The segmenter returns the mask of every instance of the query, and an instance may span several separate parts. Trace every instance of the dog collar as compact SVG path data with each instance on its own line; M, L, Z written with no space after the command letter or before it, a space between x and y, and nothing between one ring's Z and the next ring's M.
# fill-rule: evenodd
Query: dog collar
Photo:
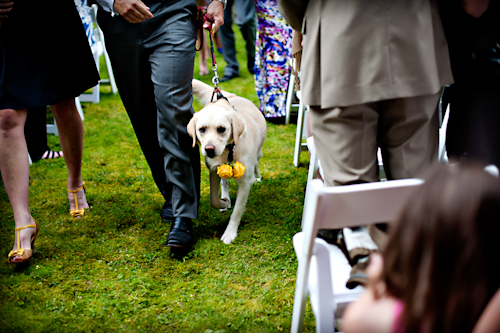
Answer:
M228 148L228 163L233 162L234 158L233 153L233 151L235 144L233 143L226 145L226 148Z

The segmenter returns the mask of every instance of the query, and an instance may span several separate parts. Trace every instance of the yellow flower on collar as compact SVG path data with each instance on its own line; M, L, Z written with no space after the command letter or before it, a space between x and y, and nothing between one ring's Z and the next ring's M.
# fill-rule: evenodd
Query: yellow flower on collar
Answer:
M245 170L246 166L245 166L241 163L240 162L236 162L233 168L233 174L235 179L239 179L245 172Z
M224 164L217 168L217 174L222 178L231 178L233 175L233 171L231 165L227 164Z

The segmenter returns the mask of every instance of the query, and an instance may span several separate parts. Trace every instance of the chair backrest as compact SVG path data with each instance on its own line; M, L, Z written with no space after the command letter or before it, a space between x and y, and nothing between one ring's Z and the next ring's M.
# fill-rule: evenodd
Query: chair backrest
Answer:
M416 185L420 185L424 182L419 179L405 179L398 180L360 184L345 186L323 187L322 182L313 181L313 188L317 202L314 208L315 212L312 228L317 229L338 229L343 228L383 222L392 222L397 218L402 206L407 200ZM306 206L303 213L306 214Z
M396 180L344 186L324 187L322 180L314 179L308 184L302 222L303 241L297 254L299 258L294 306L292 321L292 332L302 331L303 319L309 274L311 263L311 259L314 253L315 238L319 229L337 229L383 222L391 222L396 220L405 204L409 199L416 187L422 184L423 180L415 179ZM335 272L333 266L331 271Z

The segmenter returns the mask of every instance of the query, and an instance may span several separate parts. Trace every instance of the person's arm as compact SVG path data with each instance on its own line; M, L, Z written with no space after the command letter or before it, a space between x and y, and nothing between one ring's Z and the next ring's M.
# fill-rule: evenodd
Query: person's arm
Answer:
M482 16L487 9L489 5L490 0L461 0L464 10L470 15L476 18L478 18Z
M346 333L362 333L366 332L379 333L388 333L392 332L395 318L394 318L397 302L394 298L387 296L385 290L385 285L380 279L383 266L383 258L378 254L375 253L370 256L370 263L367 269L369 283L366 290L357 301L351 303L345 311L342 320L342 331Z
M219 1L211 1L207 8L207 12L206 13L207 17L214 21L212 25L212 30L214 34L218 29L220 26L224 24L224 5ZM209 28L210 23L208 22L204 22L203 27L205 29Z
M148 7L140 0L96 0L97 3L106 11L116 14L118 14L126 19L130 23L140 23L145 21L153 17L153 15L150 11Z

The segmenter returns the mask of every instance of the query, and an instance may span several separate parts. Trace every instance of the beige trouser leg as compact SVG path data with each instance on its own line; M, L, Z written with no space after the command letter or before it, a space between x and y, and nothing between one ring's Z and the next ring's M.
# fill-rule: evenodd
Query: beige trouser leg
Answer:
M385 171L388 179L399 179L419 176L427 167L437 162L438 152L438 114L437 110L440 93L431 95L383 101L346 107L323 109L316 107L310 107L310 117L312 124L312 130L318 155L322 165L327 186L341 185L353 182L373 182L379 179L378 172L377 149L381 147ZM346 284L349 289L359 284L365 284L367 280L365 270L368 263L367 255L378 248L383 248L387 237L386 233L371 225L367 228L344 229L343 233L345 249L349 254L348 260L353 266L350 277Z
M326 109L315 106L310 107L312 130L318 155L322 165L327 186L340 185L353 182L372 182L378 180L377 147L381 147L386 172L388 179L399 179L419 176L429 166L437 162L438 148L438 105L440 93L436 94L376 102L372 103Z

